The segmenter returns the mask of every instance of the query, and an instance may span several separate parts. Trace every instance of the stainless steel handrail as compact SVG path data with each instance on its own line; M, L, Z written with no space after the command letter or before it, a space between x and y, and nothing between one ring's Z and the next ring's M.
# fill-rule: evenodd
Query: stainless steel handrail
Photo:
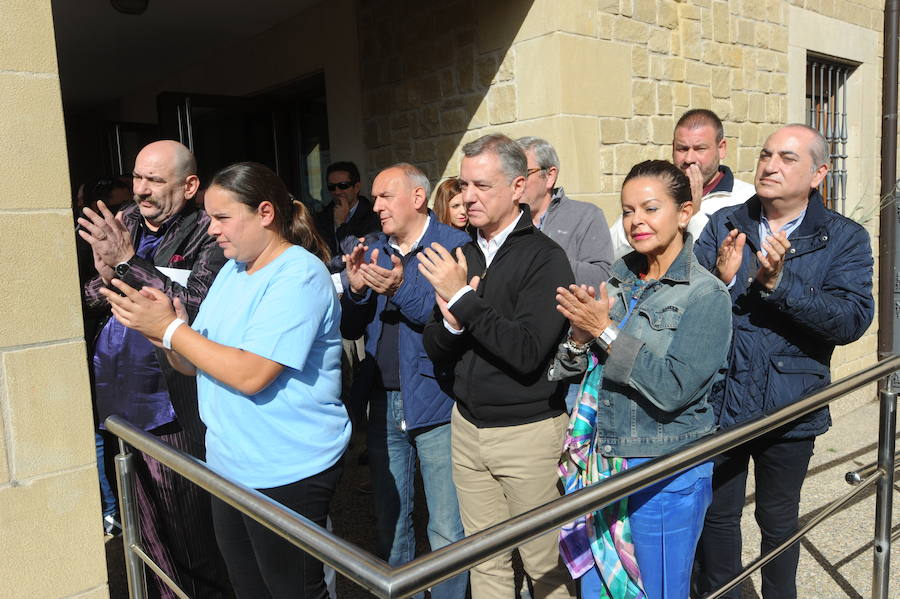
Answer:
M842 379L807 397L772 414L710 436L665 456L660 457L612 477L603 482L541 506L400 566L393 568L371 554L347 542L255 491L229 481L208 469L203 463L172 448L115 416L106 419L107 429L137 449L151 456L253 518L380 597L408 597L498 554L505 552L583 515L615 502L639 490L701 463L824 406L850 392L881 379L900 369L900 356L892 356L879 362L867 370ZM876 575L886 582L886 564L876 559ZM890 531L890 510L878 511ZM890 535L879 546L879 551L889 550ZM880 455L883 463L889 462L893 473L893 446L888 460ZM883 530L884 522L878 521L877 528Z
M851 485L858 485L865 479L878 469L878 461L876 460L853 471L849 471L845 473L845 481ZM894 458L895 464L895 471L900 468L900 452L895 452Z

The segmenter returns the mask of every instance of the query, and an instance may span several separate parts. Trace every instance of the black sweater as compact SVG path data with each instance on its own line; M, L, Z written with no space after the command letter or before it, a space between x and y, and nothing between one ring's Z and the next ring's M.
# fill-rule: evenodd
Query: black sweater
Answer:
M468 265L468 278L479 274L481 280L476 291L465 294L452 306L451 311L466 329L462 335L454 335L445 329L439 310L435 309L435 318L424 328L425 351L435 363L452 366L455 374L453 389L461 415L478 427L508 426L534 422L559 415L565 410L563 386L547 380L547 369L567 326L567 321L556 309L556 287L572 285L574 278L568 259L560 246L535 228L526 206L519 222L498 251L489 268L485 268L485 258L475 241L462 246Z

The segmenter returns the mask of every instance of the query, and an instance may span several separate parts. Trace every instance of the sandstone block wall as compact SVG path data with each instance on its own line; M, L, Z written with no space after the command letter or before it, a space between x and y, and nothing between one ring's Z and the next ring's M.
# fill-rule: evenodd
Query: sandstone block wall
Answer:
M805 70L807 51L859 62L849 84L850 128L848 204L869 231L877 249L878 167L883 3L873 0L545 0L501 2L421 2L373 0L360 2L359 22L363 109L370 176L394 161L410 161L422 166L433 181L458 173L460 145L487 132L501 131L513 136L540 135L556 146L562 162L560 181L571 197L599 204L610 222L618 216L618 192L625 175L634 163L651 158L671 158L671 132L678 117L689 108L711 108L723 118L728 146L727 164L744 180L752 181L759 149L767 136L781 124L805 119ZM877 328L874 324L863 340L835 354L834 374L841 377L874 361Z
M0 0L0 141L0 274L4 315L0 322L0 539L0 597L108 597L93 441L93 429L83 336L68 181L66 149L50 0Z

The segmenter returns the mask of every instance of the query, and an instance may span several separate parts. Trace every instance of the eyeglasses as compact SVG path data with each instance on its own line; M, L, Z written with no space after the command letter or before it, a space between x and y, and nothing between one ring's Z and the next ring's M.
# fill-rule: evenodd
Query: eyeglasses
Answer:
M353 182L345 181L346 182L331 183L327 184L327 190L331 192L336 190L334 189L347 190L357 183Z
M545 170L545 169L538 167L533 167L535 168L528 169L526 172L526 178L537 172L539 172Z

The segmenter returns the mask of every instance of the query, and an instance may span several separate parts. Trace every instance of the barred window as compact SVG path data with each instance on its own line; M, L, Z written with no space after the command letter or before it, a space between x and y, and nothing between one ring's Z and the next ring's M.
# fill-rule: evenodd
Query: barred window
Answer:
M806 81L806 117L808 125L817 129L825 138L828 144L830 169L819 189L828 208L844 214L846 207L848 122L847 124L847 80L858 64L831 57L808 53L807 58Z

